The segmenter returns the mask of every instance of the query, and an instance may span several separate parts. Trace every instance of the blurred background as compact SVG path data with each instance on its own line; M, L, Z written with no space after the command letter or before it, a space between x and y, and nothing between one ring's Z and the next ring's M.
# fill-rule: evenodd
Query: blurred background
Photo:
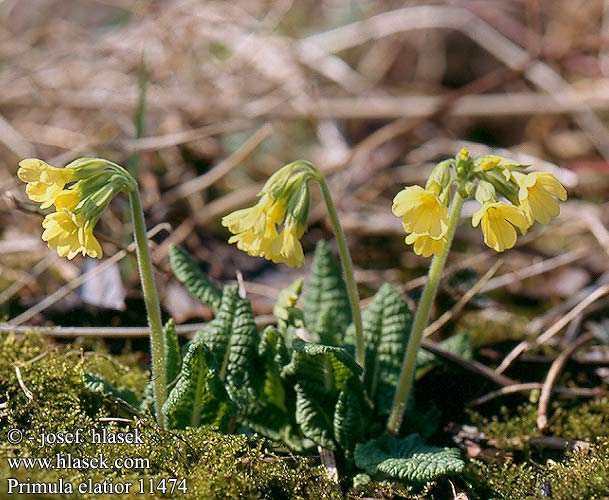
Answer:
M167 257L170 242L187 247L212 277L231 282L240 269L257 312L269 312L279 290L302 272L247 256L227 243L228 233L219 223L225 213L252 204L264 180L282 165L299 158L308 159L326 172L348 236L364 298L386 280L415 296L428 263L404 245L400 220L391 214L391 199L405 185L423 182L433 164L467 146L474 155L496 152L555 174L568 189L570 198L551 227L536 226L496 267L496 276L488 278L484 289L497 292L504 323L514 329L516 315L536 315L596 283L608 267L609 244L607 198L609 186L609 2L601 0L346 1L340 0L129 1L125 0L3 0L0 7L0 317L17 325L145 325L135 260L125 250L131 241L126 199L118 197L96 229L105 251L105 261L59 259L40 239L42 214L27 198L16 173L19 159L36 156L59 167L80 156L103 156L130 168L140 180L165 314L180 322L210 318L210 312L190 298L169 272ZM467 221L459 231L448 269L457 279L448 281L443 292L445 308L455 303L500 256L484 246L481 234ZM316 241L332 238L318 191L314 190L310 227L303 240L308 265ZM473 302L470 314L483 314L488 305ZM464 217L476 209L466 205Z

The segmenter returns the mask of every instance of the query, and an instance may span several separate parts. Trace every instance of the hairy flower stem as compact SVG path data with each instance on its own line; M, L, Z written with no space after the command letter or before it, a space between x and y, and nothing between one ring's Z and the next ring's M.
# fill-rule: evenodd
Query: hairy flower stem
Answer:
M435 297L443 270L451 247L464 199L463 199L457 190L453 198L451 206L446 234L447 243L439 255L436 255L433 259L428 272L428 278L416 311L406 351L404 357L400 376L387 426L387 432L396 436L399 432L414 378L417 353L420 347L424 330L427 325L431 308Z
M316 180L319 182L328 211L334 234L337 240L339 253L344 277L349 299L356 335L356 362L365 370L365 346L363 329L359 301L360 303L359 295L356 282L355 282L352 262L345 235L340 223L325 177L317 170Z
M162 324L159 300L153 273L144 217L139 192L136 186L129 194L132 220L137 251L137 259L141 283L149 322L152 362L152 376L154 391L155 408L159 427L164 427L163 417L161 409L167 397L166 380L166 367L163 338Z

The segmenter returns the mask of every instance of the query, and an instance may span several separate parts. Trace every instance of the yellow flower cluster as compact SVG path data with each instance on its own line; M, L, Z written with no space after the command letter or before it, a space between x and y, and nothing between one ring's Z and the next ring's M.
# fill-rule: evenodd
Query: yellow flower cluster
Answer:
M29 198L41 204L41 208L47 208L55 204L56 212L46 215L42 224L44 231L42 237L49 247L55 249L60 257L66 257L71 260L78 254L86 255L96 258L101 258L103 254L101 246L93 234L93 227L88 221L74 211L83 197L77 183L72 189L65 189L67 184L76 180L76 171L71 168L59 168L51 166L39 159L25 159L19 163L18 178L27 183L26 190Z
M393 200L392 212L402 220L406 244L412 245L415 253L424 257L437 256L446 252L452 239L463 199L474 198L482 205L472 216L472 226L481 227L486 245L499 252L512 248L517 240L517 230L524 235L534 222L547 223L560 212L558 200L564 201L567 197L566 190L552 174L540 172L523 173L526 166L496 155L486 155L473 160L467 150L463 149L454 158L441 162L433 169L425 187L409 186L400 191ZM305 260L300 240L305 231L309 208L308 180L319 180L319 172L307 162L298 161L285 166L272 176L258 195L260 199L256 205L232 213L222 218L222 224L234 234L228 241L250 255L263 257L276 263L282 262L292 266L301 266ZM458 207L453 216L449 214L450 199L458 200Z
M253 256L260 256L277 263L282 262L291 267L300 267L304 262L304 255L300 240L305 231L309 208L309 189L307 183L307 176L300 173L292 177L285 167L271 177L263 189L258 195L260 198L257 204L251 207L235 211L222 219L222 224L233 234L228 243L235 243L239 249Z
M120 167L105 160L82 158L63 168L54 167L39 159L26 159L19 162L18 178L27 183L26 192L30 199L41 204L41 208L48 208L54 205L56 211L47 215L44 219L42 225L44 229L42 237L49 247L55 249L60 257L71 259L80 254L99 259L104 255L101 246L93 233L94 226L105 208L116 193L127 188L130 182Z
M468 199L475 191L475 196L482 206L472 217L472 226L481 226L486 245L499 252L512 248L517 240L516 228L524 235L535 221L546 224L561 211L557 200L565 201L567 197L566 190L551 173L535 172L526 174L521 171L525 166L498 156L483 156L474 161L464 149L456 159L441 163L432 174L425 189L419 186L406 187L394 197L392 210L394 214L402 218L402 224L407 234L405 242L413 245L415 253L427 257L440 254L446 246L446 232L448 216L448 200L450 196L450 184L455 180L459 194ZM504 197L508 201L499 201L498 194Z

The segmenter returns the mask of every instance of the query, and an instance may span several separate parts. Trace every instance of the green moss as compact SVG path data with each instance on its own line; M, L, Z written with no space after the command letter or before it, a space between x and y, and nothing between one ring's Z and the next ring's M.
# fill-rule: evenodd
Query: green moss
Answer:
M502 464L484 464L480 462L471 462L464 473L471 490L476 492L477 498L536 499L550 498L541 492L545 488L550 490L554 500L590 500L609 499L609 402L605 399L582 404L555 402L550 412L549 435L569 440L581 440L589 442L592 446L587 452L567 452L534 446L528 439L541 436L535 425L537 410L536 405L528 404L511 411L502 408L501 414L488 419L476 414L471 415L472 419L486 435L494 446L513 453L513 458Z
M94 483L132 483L131 494L117 496L127 498L244 499L264 498L273 499L335 499L341 497L333 485L327 482L321 470L306 459L282 456L271 442L257 438L240 435L226 436L205 428L170 431L157 429L151 418L135 419L128 425L99 421L103 417L126 416L127 409L97 394L90 393L83 385L83 375L88 372L98 373L117 386L127 386L141 395L148 376L133 357L115 359L101 354L85 354L75 349L56 350L39 337L29 335L24 337L4 336L1 347L3 354L0 364L0 388L2 395L0 402L5 403L0 419L0 454L4 457L49 457L56 463L58 454L66 460L69 453L74 457L97 457L101 453L110 465L114 459L127 457L148 459L150 468L105 470L91 468L69 469L11 469L7 460L0 461L0 492L6 493L9 478L16 478L23 483L52 483L60 479L75 486L90 479ZM186 479L187 492L163 493L140 495L138 479L153 480L154 484L168 478ZM92 442L92 431L132 432L135 426L140 434L142 444L98 444ZM73 432L83 428L79 444L49 444L40 448L39 436L60 432ZM26 437L20 445L11 445L6 438L8 429L21 428ZM82 495L77 492L64 498L117 498L115 494ZM18 382L15 366L26 363L20 370L23 385L33 394L31 402ZM22 494L10 498L47 498L43 495L27 494L25 487ZM28 436L35 438L31 443Z
M7 335L0 342L0 454L0 498L4 498L9 478L16 478L23 483L51 483L60 479L75 486L90 479L94 483L132 483L131 494L71 494L63 498L129 499L172 497L169 493L139 495L139 479L147 486L150 478L158 485L161 479L186 479L187 493L175 492L173 497L191 499L344 499L313 459L287 455L273 443L256 437L237 435L226 436L207 428L167 431L158 429L149 415L135 417L132 409L86 389L82 377L89 372L99 374L117 387L127 387L141 397L149 376L137 354L108 356L99 345L93 352L82 350L80 345L58 348L37 335L18 337ZM530 404L489 417L472 413L470 420L492 440L496 447L513 452L514 458L503 464L485 464L471 460L463 473L451 479L459 491L465 491L471 500L543 498L542 486L549 483L554 500L609 500L609 400L585 403L556 401L550 410L550 434L568 439L586 440L594 445L588 453L569 453L533 447L527 438L540 435L535 427L536 406ZM150 468L106 470L88 468L66 469L11 469L6 458L22 457L55 458L59 454L65 457L70 453L75 457L96 457L101 453L108 461L128 457L148 459ZM401 484L370 482L346 494L348 499L365 498L417 500L452 500L451 488L446 478L420 489ZM97 444L91 442L90 429L127 432L135 429L141 434L141 444ZM80 429L85 429L80 444L49 444L39 449L38 437L42 434ZM36 440L13 445L7 442L7 430L20 428ZM129 425L99 421L104 417L123 417L131 420ZM21 494L10 498L58 498L54 495ZM32 395L31 401L18 381L15 366L20 366L22 384ZM345 486L351 481L344 475Z
M549 413L549 423L548 434L570 440L577 440L590 441L602 436L609 436L609 400L604 399L581 403L554 401L551 405ZM475 413L470 414L471 421L485 433L493 438L496 446L502 449L520 448L529 449L526 438L543 436L536 427L537 405L527 404L517 408L514 412L504 407L500 410L500 414L487 418Z
M525 499L584 500L609 500L609 439L601 439L589 452L583 453L569 452L561 462L551 460L538 464L527 462L519 464L510 461L502 465L487 465L477 462L471 463L463 474L478 493L475 498L503 498L512 500ZM542 492L551 490L551 497Z

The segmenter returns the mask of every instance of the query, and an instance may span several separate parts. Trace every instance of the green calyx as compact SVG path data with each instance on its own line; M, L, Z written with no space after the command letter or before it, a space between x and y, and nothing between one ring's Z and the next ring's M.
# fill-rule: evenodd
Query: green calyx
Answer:
M481 174L482 179L491 184L499 194L507 199L514 204L518 204L518 196L519 188L516 182L512 178L511 173L507 179L503 171L495 169Z
M305 184L309 181L316 178L317 171L311 163L303 160L299 160L286 165L273 174L267 181L259 194L269 194L274 200L283 200L287 203L288 199Z
M308 183L306 180L302 180L295 188L292 192L288 200L286 207L286 225L292 224L304 229L306 227L310 209L310 193Z
M73 211L81 215L87 220L94 224L100 217L111 201L120 192L130 193L137 189L136 181L125 169L107 160L94 158L81 158L65 166L73 171L76 182L66 189L72 191L79 200Z

